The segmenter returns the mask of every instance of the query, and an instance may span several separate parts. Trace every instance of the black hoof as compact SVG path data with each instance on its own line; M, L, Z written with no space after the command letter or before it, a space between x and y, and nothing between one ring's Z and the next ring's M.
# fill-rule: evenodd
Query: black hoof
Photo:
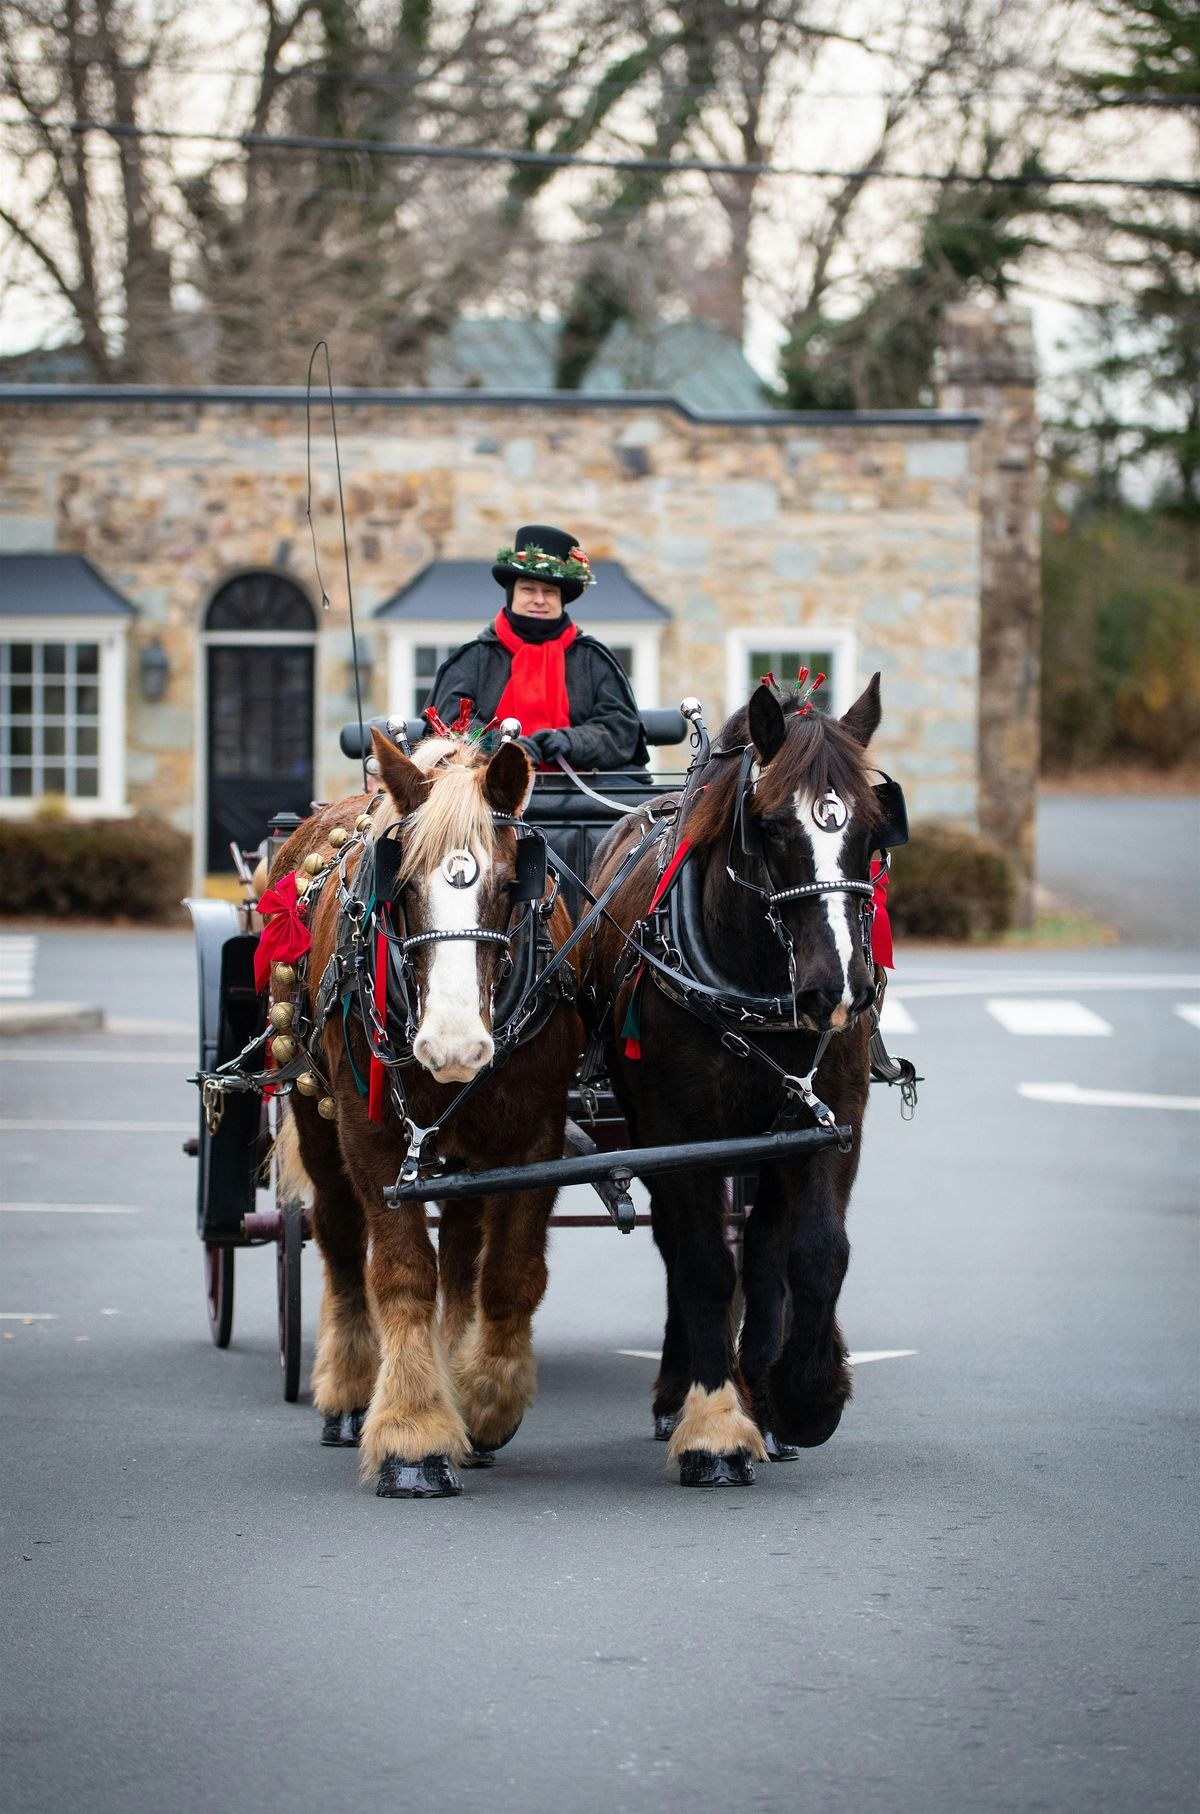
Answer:
M335 1412L325 1416L322 1429L321 1442L323 1446L359 1447L362 1428L367 1414L367 1407L345 1412Z
M748 1451L740 1449L729 1455L717 1455L704 1451L687 1450L680 1456L680 1484L687 1487L706 1488L749 1486L755 1482L755 1471L753 1462Z
M799 1458L802 1450L797 1446L780 1443L768 1428L762 1432L769 1462L774 1463L793 1461Z
M493 1467L496 1462L495 1452L475 1446L464 1458L462 1465L467 1468L473 1468L480 1469Z
M462 1486L446 1455L434 1453L413 1464L398 1458L386 1458L380 1466L375 1496L397 1499L446 1497L461 1494Z
M680 1417L679 1411L671 1413L656 1413L654 1417L654 1440L661 1442L669 1441L678 1425Z

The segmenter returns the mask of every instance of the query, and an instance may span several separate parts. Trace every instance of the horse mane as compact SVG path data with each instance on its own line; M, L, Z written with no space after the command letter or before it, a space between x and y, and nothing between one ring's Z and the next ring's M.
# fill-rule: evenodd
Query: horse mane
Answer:
M881 810L870 778L873 771L863 748L839 720L818 709L801 716L796 695L775 691L787 719L785 742L762 771L752 797L751 812L760 817L783 811L798 793L818 800L831 788L842 798L853 817L870 826L878 822ZM729 756L710 762L704 788L689 815L686 832L694 845L714 844L727 833L735 807L740 764ZM747 707L742 707L729 718L715 742L721 750L739 751L750 741Z
M426 796L408 822L399 879L426 878L436 870L449 850L470 849L482 866L489 860L495 840L491 809L482 792L486 759L476 744L466 744L457 739L425 738L417 744L411 760L431 778ZM391 797L378 818L375 833L377 837L402 817Z

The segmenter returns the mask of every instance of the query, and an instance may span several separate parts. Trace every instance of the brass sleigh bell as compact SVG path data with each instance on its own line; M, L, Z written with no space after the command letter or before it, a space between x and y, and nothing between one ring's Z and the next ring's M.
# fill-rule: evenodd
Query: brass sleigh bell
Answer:
M348 840L349 834L344 828L339 826L334 828L329 834L329 843L335 849L341 848Z
M304 859L304 868L308 875L314 877L322 873L326 866L324 857L319 852L312 852Z
M280 1032L286 1032L292 1027L295 1016L295 1007L293 1003L280 1001L273 1004L270 1009L268 1017L271 1025Z
M286 1065L295 1057L298 1047L297 1042L290 1034L282 1033L274 1038L271 1043L271 1053L276 1064L281 1066Z
M296 970L292 964L285 962L278 962L273 965L272 972L272 980L276 988L283 989L292 987L296 981Z
M331 1096L325 1095L318 1102L318 1111L321 1116L328 1120L336 1119L337 1109L335 1099Z
M355 830L361 833L365 833L371 829L372 822L370 814L362 813L355 821Z
M306 1097L314 1097L322 1094L323 1086L320 1079L310 1070L300 1074L296 1080L296 1089Z

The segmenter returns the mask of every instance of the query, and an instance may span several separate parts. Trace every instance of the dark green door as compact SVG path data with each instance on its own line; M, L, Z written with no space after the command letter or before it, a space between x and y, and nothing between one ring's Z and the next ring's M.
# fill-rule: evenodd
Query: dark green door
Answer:
M230 842L246 850L255 848L265 836L270 816L284 810L307 816L311 808L313 788L314 646L214 645L208 647L208 807L207 868L210 873L234 870Z

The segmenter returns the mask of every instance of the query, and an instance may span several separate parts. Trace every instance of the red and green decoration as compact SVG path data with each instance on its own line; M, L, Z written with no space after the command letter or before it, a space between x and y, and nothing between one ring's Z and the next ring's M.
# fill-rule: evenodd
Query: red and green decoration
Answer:
M528 544L518 551L510 547L502 548L496 556L496 564L527 574L531 578L542 578L552 582L573 581L584 587L596 583L588 558L582 549L575 545L563 559L533 544Z

